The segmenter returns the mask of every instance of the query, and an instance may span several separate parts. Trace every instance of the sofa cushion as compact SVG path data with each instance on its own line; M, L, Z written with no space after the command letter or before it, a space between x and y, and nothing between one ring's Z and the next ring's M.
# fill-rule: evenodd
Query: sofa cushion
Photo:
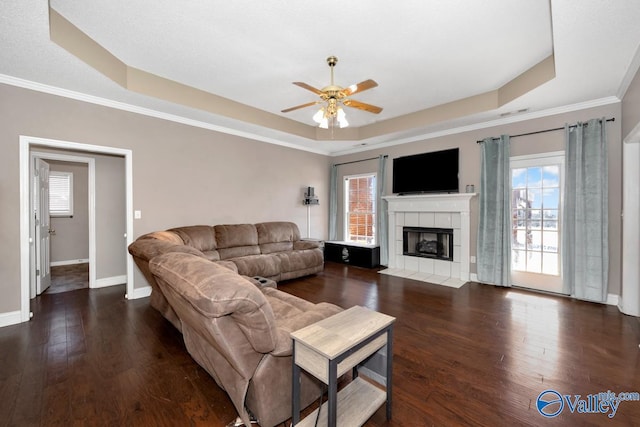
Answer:
M184 241L180 237L179 235L173 232L169 231L156 231L144 235L139 237L138 239L154 239L169 242L178 245L183 245Z
M252 277L255 276L260 276L275 280L280 280L281 263L279 258L274 254L269 254L267 255L256 255L244 256L237 258L232 258L228 261L232 261L236 266L239 274Z
M266 222L256 224L256 228L258 235L258 242L260 246L261 253L266 254L276 252L289 251L293 250L294 242L300 240L300 235L299 230L296 224L291 222Z
M177 244L171 241L159 240L152 238L139 238L128 247L129 252L135 257L148 261L154 257L169 252L176 252L189 253L204 258L205 256L201 251L181 243Z
M220 255L216 249L217 247L214 230L211 226L203 225L197 225L195 226L189 226L174 228L168 231L174 233L180 237L184 242L184 244L197 249L202 252L204 257L212 261L220 260Z
M184 243L201 251L215 251L217 247L214 230L211 226L205 225L197 225L193 226L189 226L174 228L168 231L173 232L180 236Z
M295 241L293 246L293 250L299 250L312 249L321 248L321 244L319 240L301 240L299 241Z
M236 264L231 261L223 260L219 260L221 261L214 261L216 264L225 268L229 269L234 272L238 274L238 270Z
M318 249L308 249L306 250L302 250L278 253L274 254L280 259L280 269L281 273L287 273L302 270L324 264L324 256L322 250Z
M260 254L260 250L258 244L258 236L255 225L250 224L234 224L230 225L215 225L214 228L218 249L221 259L227 259Z
M265 297L259 289L250 282L227 268L220 266L205 259L188 254L167 254L153 258L149 264L151 271L158 279L158 284L167 286L203 316L211 318L231 316L239 326L255 350L263 353L272 351L276 342L275 320L273 312ZM184 322L189 320L180 319Z

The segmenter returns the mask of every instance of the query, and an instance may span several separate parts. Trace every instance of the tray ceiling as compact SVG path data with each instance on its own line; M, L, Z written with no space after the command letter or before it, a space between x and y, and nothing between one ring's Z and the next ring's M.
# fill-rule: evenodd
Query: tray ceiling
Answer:
M316 152L332 153L420 137L426 134L499 120L506 114L526 109L528 115L579 104L613 102L637 67L635 61L640 39L640 3L631 0L615 2L581 1L579 9L572 1L507 0L467 1L407 1L400 3L374 1L276 2L234 1L180 2L140 0L84 1L50 0L51 10L130 69L214 97L196 105L118 83L97 69L51 34L47 1L25 0L0 4L1 81L17 84L17 79L133 106L207 127ZM314 94L291 84L299 80L321 89L330 82L325 59L331 54L340 58L335 70L335 82L343 87L370 78L380 85L353 98L385 108L379 116L347 108L350 128L322 134L312 125L313 107L283 114L281 109L315 100ZM481 95L492 94L550 57L555 74L530 84L533 88L503 102L490 103ZM453 113L443 113L442 105L458 105L463 100L469 101Z

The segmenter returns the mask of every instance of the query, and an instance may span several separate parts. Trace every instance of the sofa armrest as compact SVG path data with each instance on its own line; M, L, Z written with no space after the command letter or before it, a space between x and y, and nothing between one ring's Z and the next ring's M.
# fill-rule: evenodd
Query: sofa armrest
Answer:
M296 250L302 250L320 248L320 242L318 241L306 240L301 240L297 241L293 241L293 249Z
M276 357L285 357L293 355L293 342L288 331L278 328L276 331L275 347L269 354Z
M290 335L292 332L308 326L342 311L342 308L331 303L321 302L322 303L313 304L312 308L309 308L304 312L298 315L277 321L275 347L269 354L279 357L292 355L293 341Z

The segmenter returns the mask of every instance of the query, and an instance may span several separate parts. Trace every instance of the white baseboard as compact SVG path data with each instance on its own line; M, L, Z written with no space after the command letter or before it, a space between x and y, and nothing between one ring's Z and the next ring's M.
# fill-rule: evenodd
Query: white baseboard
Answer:
M21 317L21 313L18 309L18 311L0 313L0 327L3 327L12 325L17 324L22 322Z
M619 295L613 294L608 294L607 297L606 304L609 305L619 306Z
M138 288L134 288L134 290L133 295L126 295L127 300L128 299L136 299L149 297L151 294L152 290L151 286L144 286L146 287Z
M72 265L76 264L89 263L89 259L73 259L75 260L55 261L50 262L50 266L55 266Z
M620 309L622 301L621 300L620 296L615 294L608 294L607 297L605 304L609 305L613 305L618 307ZM470 276L470 280L475 282L479 281L477 279L477 274L475 273L471 273Z
M620 312L626 315L632 316L640 318L640 306L631 304L631 307L625 307L625 304L623 300L623 297L619 297L617 307Z
M121 275L119 276L114 276L100 279L96 279L94 283L93 288L100 288L117 285L126 284L127 282L127 275Z

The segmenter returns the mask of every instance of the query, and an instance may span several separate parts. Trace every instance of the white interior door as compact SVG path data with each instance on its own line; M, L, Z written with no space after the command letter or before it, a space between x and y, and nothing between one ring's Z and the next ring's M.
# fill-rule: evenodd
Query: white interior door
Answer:
M35 239L36 245L35 250L36 272L36 293L39 295L47 289L51 285L50 262L50 235L51 231L50 226L49 203L49 164L39 158L35 158L34 195L35 233Z

